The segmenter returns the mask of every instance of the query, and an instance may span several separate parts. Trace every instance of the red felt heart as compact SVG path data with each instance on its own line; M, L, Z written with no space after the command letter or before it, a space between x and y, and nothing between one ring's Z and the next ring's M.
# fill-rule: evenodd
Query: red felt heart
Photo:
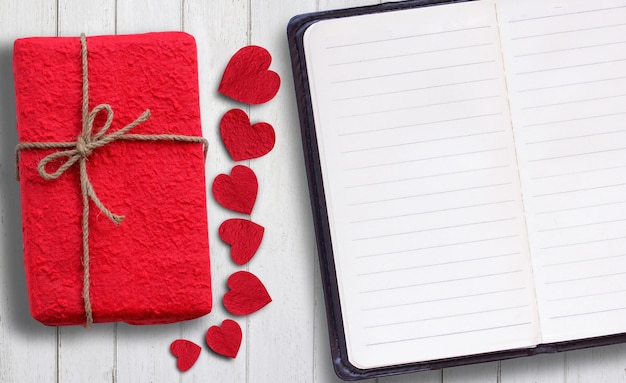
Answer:
M245 214L250 214L255 204L258 188L258 182L255 174L249 167L238 165L231 170L231 175L222 174L218 175L213 182L212 189L213 194L218 203L228 209Z
M234 161L240 161L260 157L268 153L273 149L275 142L275 133L273 128L269 123L261 122L251 125L249 118L244 110L236 109L232 109L223 116L220 123L220 133L225 146Z
M252 273L245 271L237 271L229 277L227 282L228 286L231 290L224 295L223 302L226 309L231 313L239 316L251 314L257 311L272 301L270 296L262 282Z
M179 339L172 342L170 346L170 350L173 355L177 358L177 366L180 371L184 372L190 369L194 364L198 358L202 348L193 342L183 339Z
M234 54L227 65L220 84L218 88L219 92L237 101L249 104L262 104L272 99L278 91L280 86L280 78L278 74L268 69L272 60L270 53L264 48L257 46L246 46Z
M235 358L241 345L242 337L242 332L240 327L237 322L229 319L227 319L222 322L221 326L211 326L206 333L206 341L209 347L215 352L226 357Z
M231 246L231 257L234 262L239 265L243 265L249 261L255 254L259 247L264 234L264 227L246 219L233 218L225 221L219 226L219 235L222 240Z

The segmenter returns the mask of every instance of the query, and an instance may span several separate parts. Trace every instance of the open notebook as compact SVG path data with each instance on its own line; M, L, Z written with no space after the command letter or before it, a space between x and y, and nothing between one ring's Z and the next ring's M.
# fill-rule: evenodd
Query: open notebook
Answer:
M436 4L420 1L302 15L293 19L288 29L318 243L336 369L342 378L353 379L625 341L626 325L626 0L484 0Z

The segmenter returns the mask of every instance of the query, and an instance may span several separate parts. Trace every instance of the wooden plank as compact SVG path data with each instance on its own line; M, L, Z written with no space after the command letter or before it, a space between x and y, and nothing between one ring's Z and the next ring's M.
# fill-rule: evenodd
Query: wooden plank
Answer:
M564 355L565 364L564 381L568 383L600 382L611 383L626 382L626 344L607 346L569 352Z
M560 353L556 354L549 354L541 355L525 358L520 358L503 361L501 363L501 383L524 383L529 381L547 383L561 383L565 381L564 369L565 363L565 353Z
M136 326L120 323L117 327L117 358L116 362L117 378L116 382L177 382L181 378L181 374L176 367L176 361L169 351L170 343L181 336L181 325L178 323L166 325L150 326ZM200 345L199 339L189 339Z
M83 381L102 382L111 382L115 377L115 324L107 324L105 325L96 325L93 329L87 330L80 327L59 327L58 354L59 382ZM58 4L59 16L58 29L59 35L68 36L76 36L83 32L90 35L95 34L113 34L115 30L115 4L114 0L102 1L92 5L80 0L59 0Z
M256 173L259 183L259 194L251 219L265 226L266 230L261 248L250 264L249 269L262 280L274 301L266 308L250 317L248 331L248 373L251 381L274 382L311 382L314 377L312 362L313 358L314 314L314 273L313 232L310 225L310 211L306 186L301 145L285 28L289 19L296 14L315 10L315 1L281 2L280 6L263 0L253 0L252 4L251 43L265 47L273 55L271 69L280 74L282 82L280 90L275 98L265 104L251 107L250 116L252 122L264 121L273 125L277 139L275 147L268 155L251 161L251 167Z
M443 383L443 372L440 370L437 371L430 371L396 376L384 378L379 378L378 381L380 383Z
M443 370L443 383L487 383L492 382L494 383L499 382L500 370L500 362L492 362L488 363L484 363L475 365L456 367Z
M110 382L115 380L116 369L114 364L115 358L115 324L99 324L88 330L78 326L59 328L58 353L59 382Z
M327 0L320 0L318 8L320 10L324 10L341 9L346 8L363 6L379 4L382 2L378 0L343 0L339 1Z
M0 88L0 382L53 382L57 379L56 358L56 329L44 326L32 319L29 311L24 269L22 247L20 197L19 184L15 179L14 158L14 148L17 142L12 64L13 43L16 38L35 36L52 36L56 34L57 16L55 0L34 0L30 1L0 1L0 76L2 86Z
M218 94L217 90L224 69L232 54L248 43L249 11L247 0L185 0L184 5L183 20L184 30L196 38L198 52L201 111L204 137L209 140L209 150L206 168L207 194L213 298L213 310L207 317L184 323L182 329L184 338L195 341L203 347L203 351L198 361L190 371L183 376L183 381L247 382L247 318L234 317L223 308L222 299L227 290L226 283L228 276L242 268L233 263L230 258L230 247L220 240L218 234L219 225L225 220L238 215L218 205L211 193L211 186L214 179L219 173L230 173L233 163L223 145L219 133L219 122L223 114L231 108L244 106ZM242 328L243 341L236 359L222 357L209 350L204 339L209 326L218 325L227 318L236 320Z
M156 0L152 1L148 0L117 0L116 26L118 34L141 33L150 32L182 30L182 4L183 0Z
M169 351L169 344L181 335L181 324L175 324L164 326L135 326L119 324L117 328L116 346L117 350L116 358L117 380L123 382L163 381L172 382L180 380L180 373L175 366L176 361ZM141 33L155 31L182 30L182 0L117 0L116 29L118 34Z
M58 21L59 36L78 36L84 32L87 36L92 35L115 34L115 0L103 0L95 2L76 0L59 0L58 3L59 23Z

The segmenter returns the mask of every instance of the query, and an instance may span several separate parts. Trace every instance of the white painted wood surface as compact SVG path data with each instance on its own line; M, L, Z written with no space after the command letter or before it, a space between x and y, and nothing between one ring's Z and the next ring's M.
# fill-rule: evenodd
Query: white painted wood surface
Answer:
M310 11L376 3L369 0L0 0L0 382L300 382L339 382L332 370L328 348L327 330L311 220L285 30L290 16ZM208 186L217 174L229 172L233 164L219 139L218 126L222 114L234 107L245 108L253 121L266 121L274 125L278 142L270 155L244 163L256 171L260 185L258 200L251 218L266 227L266 234L257 256L246 268L258 275L266 285L274 300L268 307L246 318L235 318L242 326L244 338L238 357L232 361L209 352L204 340L206 329L230 316L221 305L228 275L240 269L229 260L227 247L217 237L217 229L223 220L238 215L224 209L208 196L214 300L214 310L209 316L181 324L141 327L118 324L97 325L94 329L46 327L31 319L28 308L22 254L19 186L14 179L15 105L11 64L13 40L20 37L43 35L73 36L83 32L91 34L137 33L163 30L183 30L195 36L198 46L201 107L204 136L211 141L207 171ZM380 383L555 382L626 382L626 345L619 345L553 355L549 355L372 380ZM264 105L248 107L218 95L216 91L223 70L232 53L249 43L266 47L274 57L273 67L282 77L282 87L276 98ZM169 352L169 342L180 337L194 341L204 347L200 358L189 372L179 373Z

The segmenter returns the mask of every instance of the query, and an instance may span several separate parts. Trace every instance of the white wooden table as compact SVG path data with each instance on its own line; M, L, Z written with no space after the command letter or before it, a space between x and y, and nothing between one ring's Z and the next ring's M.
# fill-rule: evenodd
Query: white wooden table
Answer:
M330 361L323 299L320 284L285 29L289 19L296 14L318 10L376 3L370 0L83 0L0 0L0 382L269 382L336 382ZM257 174L260 186L258 199L251 219L267 227L260 253L245 267L260 277L273 297L273 303L247 318L236 318L242 327L244 339L238 357L234 360L220 357L208 351L204 338L207 328L230 316L221 304L228 276L239 268L228 257L228 247L217 237L217 229L223 220L237 216L221 207L209 196L209 209L214 307L212 314L190 322L163 326L136 327L123 324L97 325L94 329L46 327L33 320L29 313L23 268L19 188L14 179L15 109L12 70L12 46L14 38L39 35L59 36L135 33L181 29L195 36L198 45L201 107L204 136L211 141L207 170L207 183L220 173L228 173L234 164L221 143L217 127L221 116L232 107L244 107L253 121L266 121L274 125L278 144L268 156L246 162ZM379 383L404 382L560 382L626 382L626 345L593 349L378 379ZM216 90L227 61L236 50L248 44L263 45L273 54L272 68L282 76L282 88L276 98L264 105L247 107L219 95ZM200 358L188 373L179 373L168 345L177 338L189 339L203 346Z

